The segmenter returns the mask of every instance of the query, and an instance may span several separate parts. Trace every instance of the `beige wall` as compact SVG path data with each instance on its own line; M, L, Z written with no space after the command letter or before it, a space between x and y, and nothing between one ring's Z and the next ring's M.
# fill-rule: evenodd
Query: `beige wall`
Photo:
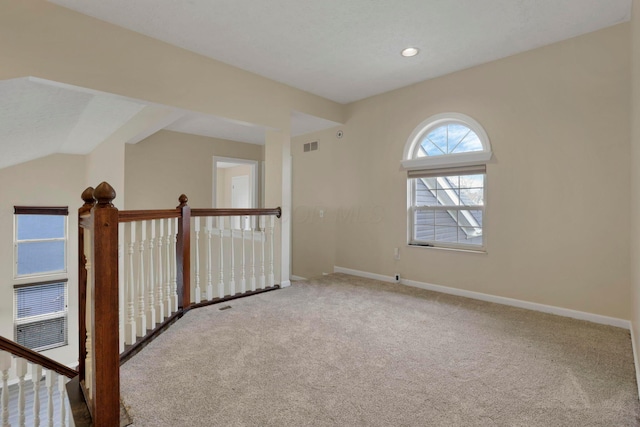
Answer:
M294 222L294 274L306 275L328 269L333 251L336 265L390 276L397 272L409 279L626 319L630 317L629 203L630 177L629 160L629 24L621 25L350 104L343 139L335 139L333 129L311 137L321 141L319 151L306 157L294 145L294 212L303 207L326 205L335 213L329 217L335 224L335 244L329 239L311 239L308 234L321 235ZM487 255L406 246L406 173L400 170L400 161L407 138L418 124L431 115L450 111L467 114L483 124L491 140L495 157L488 166L487 182L486 239ZM302 257L303 244L319 245L308 257L321 253L327 255L320 268L313 267L315 260ZM307 186L331 185L331 191L314 196ZM394 261L393 248L400 247L401 259Z
M288 128L290 111L294 110L342 123L345 106L162 42L55 5L44 0L0 1L0 79L33 76L186 109L279 128Z
M333 272L335 261L336 227L338 216L337 192L341 191L342 183L336 178L339 176L344 179L344 174L337 174L333 163L338 161L333 152L340 150L337 146L341 140L336 140L335 134L338 128L300 136L292 139L293 177L292 183L293 195L292 232L293 237L292 248L293 275L307 278ZM318 151L303 152L303 144L318 140Z
M632 336L636 349L640 342L640 225L639 219L640 215L640 0L634 0L632 12L631 27L632 36L631 49L632 72L631 77L632 94L631 101L631 216L631 260L632 294L631 304L632 312ZM636 350L635 355L636 368L640 367L639 355ZM637 371L637 376L640 384L640 378Z
M218 139L169 131L161 131L134 145L127 145L125 151L126 204L127 209L164 209L178 206L178 196L183 193L189 197L189 205L195 208L208 208L212 207L213 163L213 156L218 156L263 161L263 146Z
M0 335L14 339L13 322L13 261L13 206L18 205L51 206L69 206L68 229L69 240L67 257L69 298L68 302L69 316L68 341L70 345L42 352L46 355L66 364L77 363L78 322L77 241L77 210L83 204L80 196L85 187L85 156L69 155L54 155L0 170L0 277Z

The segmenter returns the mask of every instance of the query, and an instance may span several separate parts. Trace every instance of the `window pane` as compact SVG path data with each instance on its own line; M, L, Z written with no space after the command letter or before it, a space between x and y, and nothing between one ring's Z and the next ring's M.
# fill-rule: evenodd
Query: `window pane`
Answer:
M470 189L462 188L459 193L460 203L463 205L483 205L484 203L483 196L485 191L481 188L476 188Z
M17 249L17 275L24 275L49 272L64 271L65 267L65 241L46 241L44 242L31 242L19 243Z
M423 242L446 243L479 246L483 245L482 231L483 221L483 209L464 209L464 206L484 206L484 174L474 175L446 176L419 178L415 178L414 195L415 206L422 208L415 211L413 227L413 237L416 241ZM436 207L452 207L448 209L430 209L429 206Z
M65 225L66 217L61 215L17 215L17 239L20 240L40 239L61 238L65 238Z
M479 139L477 135L472 130L458 143L452 147L451 153L458 153L478 151L482 151L483 149L482 144Z
M460 227L454 226L436 226L436 233L435 240L441 242L456 243L458 238L458 228Z
M16 317L17 319L54 313L64 312L66 308L66 283L62 282L53 284L39 285L15 289L16 297Z
M16 342L28 348L35 350L42 350L61 346L67 344L67 319L66 315L62 317L33 322L26 324L16 325Z

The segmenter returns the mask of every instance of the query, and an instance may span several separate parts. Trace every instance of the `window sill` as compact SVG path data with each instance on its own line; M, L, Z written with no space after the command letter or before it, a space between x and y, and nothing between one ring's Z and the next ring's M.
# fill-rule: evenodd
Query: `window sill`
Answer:
M484 255L488 254L486 248L475 249L465 248L458 248L438 246L433 246L420 244L416 244L408 243L407 246L412 248L427 249L447 251L460 252L476 254L484 254Z

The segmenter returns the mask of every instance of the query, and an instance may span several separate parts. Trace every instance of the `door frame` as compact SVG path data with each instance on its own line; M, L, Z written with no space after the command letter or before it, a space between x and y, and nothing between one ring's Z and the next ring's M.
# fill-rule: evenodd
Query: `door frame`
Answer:
M250 191L250 198L251 208L258 208L258 194L260 190L259 185L258 187L259 181L258 168L259 162L255 160L242 159L217 156L213 156L212 179L212 208L217 208L217 182L218 162L234 163L241 164L246 164L251 166L251 170L249 178L250 186L249 193Z

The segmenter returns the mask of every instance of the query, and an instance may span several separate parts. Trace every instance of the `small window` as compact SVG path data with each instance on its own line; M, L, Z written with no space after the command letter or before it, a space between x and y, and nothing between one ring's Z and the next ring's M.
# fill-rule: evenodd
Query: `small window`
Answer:
M68 207L36 207L14 206L14 259L15 263L14 304L14 317L15 341L24 346L37 351L41 351L67 345L68 316L67 303L67 227Z
M15 207L15 235L14 239L15 257L15 276L18 277L62 273L66 272L67 220L67 208L60 208Z
M15 339L17 343L34 350L41 351L61 346L67 345L67 320L68 316L67 305L67 284L65 279L60 281L14 286Z
M407 142L402 166L408 171L408 243L412 245L481 250L485 248L484 229L486 190L486 163L491 157L491 150L488 138L482 127L472 118L454 113L434 116L420 124L414 131Z

